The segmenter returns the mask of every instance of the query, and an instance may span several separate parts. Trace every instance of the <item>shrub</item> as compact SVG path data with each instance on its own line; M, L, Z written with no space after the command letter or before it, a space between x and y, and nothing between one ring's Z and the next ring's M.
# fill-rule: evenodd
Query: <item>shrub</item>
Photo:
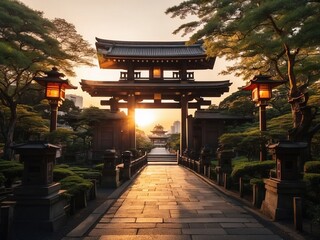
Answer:
M269 175L270 170L274 168L275 166L275 161L269 160L268 161L258 162L247 162L239 164L235 166L234 167L232 171L231 176L233 180L237 180L241 177L258 178L267 178Z
M101 163L96 165L92 168L99 171L102 171L104 166L104 163Z
M60 181L62 189L67 190L67 193L71 195L76 195L80 193L89 190L91 187L92 189L93 183L90 181L82 178L82 177L75 175L73 176L69 176L65 178Z
M320 197L320 174L318 173L305 173L304 176L303 180L306 182L307 191L306 192L306 198L311 201L315 203L319 201Z
M5 177L5 181L4 182L6 186L7 187L11 187L13 182L17 179L21 179L22 178L23 168L23 164L13 161L9 161L1 160L0 163L0 173Z
M102 173L95 171L88 171L90 172L86 172L78 173L78 175L86 179L95 179L99 180L102 176Z
M57 182L67 177L76 175L77 174L67 168L63 168L55 167L53 171L53 181Z
M307 161L304 165L304 172L307 173L320 173L320 161Z

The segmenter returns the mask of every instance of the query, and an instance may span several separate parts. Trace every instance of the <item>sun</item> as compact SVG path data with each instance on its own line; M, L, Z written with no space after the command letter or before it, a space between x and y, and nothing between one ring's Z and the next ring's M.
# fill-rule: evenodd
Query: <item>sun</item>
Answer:
M153 123L154 123L155 119L155 112L151 109L136 109L135 112L135 121L137 126L142 128L147 126Z

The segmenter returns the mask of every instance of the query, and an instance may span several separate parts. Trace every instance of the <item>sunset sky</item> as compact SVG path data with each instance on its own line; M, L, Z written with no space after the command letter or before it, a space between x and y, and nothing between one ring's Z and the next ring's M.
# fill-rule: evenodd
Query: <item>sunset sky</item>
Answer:
M181 0L80 0L19 0L32 9L42 11L45 17L51 19L58 18L62 18L75 25L77 31L94 47L95 37L116 40L149 41L181 41L188 40L188 37L182 37L179 35L173 35L172 32L179 26L188 20L173 19L164 13L166 9L183 1ZM100 107L100 98L93 98L81 90L79 82L83 79L94 80L118 80L120 75L118 71L99 69L97 59L95 62L96 66L89 68L76 68L77 77L68 79L75 85L78 86L78 90L68 91L67 93L80 95L84 97L84 107L95 106ZM157 124L161 124L166 130L170 130L169 128L175 120L180 120L180 110L150 110L139 111L140 119L144 120L145 123L140 122L140 127L148 134L151 129ZM233 84L230 89L230 93L222 95L222 98L211 99L213 103L218 104L221 100L232 92L236 91L239 87L244 85L243 81L231 75L227 76L218 75L220 71L225 69L226 62L221 59L217 59L214 69L195 72L195 79L211 81L216 80L230 80ZM194 114L190 109L189 114Z

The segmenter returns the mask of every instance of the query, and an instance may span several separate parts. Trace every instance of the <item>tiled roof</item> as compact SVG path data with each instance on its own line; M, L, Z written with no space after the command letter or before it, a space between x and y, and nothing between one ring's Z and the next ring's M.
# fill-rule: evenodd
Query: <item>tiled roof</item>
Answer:
M97 38L96 46L98 52L107 56L114 56L137 57L193 57L206 56L205 52L202 46L202 41L192 45L186 45L186 43L181 41L179 42L138 42L120 41L106 40Z

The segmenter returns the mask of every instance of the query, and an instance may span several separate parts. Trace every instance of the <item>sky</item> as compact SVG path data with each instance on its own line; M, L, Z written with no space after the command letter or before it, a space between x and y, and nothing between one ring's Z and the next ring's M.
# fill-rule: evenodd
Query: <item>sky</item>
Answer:
M96 37L105 39L131 41L184 41L188 40L188 36L175 35L171 33L182 24L188 21L177 18L172 18L164 13L166 9L182 2L184 0L80 0L19 0L23 3L34 10L42 11L47 19L62 18L75 25L77 32L94 47ZM94 98L82 91L80 85L81 79L94 80L109 80L116 81L120 77L119 72L115 70L99 69L97 58L94 62L95 67L80 67L75 69L76 73L76 77L72 78L68 78L72 84L78 86L78 90L70 90L66 93L80 95L84 97L84 107L96 106L101 107L100 102L101 98ZM153 127L157 124L161 124L166 130L170 130L170 127L174 121L180 120L180 110L167 109L163 110L149 109L151 110L138 110L139 119L142 119L138 126L148 134ZM211 99L213 104L217 104L241 86L245 85L243 81L231 75L219 75L219 72L225 69L228 63L222 59L217 59L213 70L195 71L195 77L196 81L206 80L208 81L221 80L229 80L233 83L229 93L225 94L220 98ZM189 114L193 114L194 110L189 109Z

